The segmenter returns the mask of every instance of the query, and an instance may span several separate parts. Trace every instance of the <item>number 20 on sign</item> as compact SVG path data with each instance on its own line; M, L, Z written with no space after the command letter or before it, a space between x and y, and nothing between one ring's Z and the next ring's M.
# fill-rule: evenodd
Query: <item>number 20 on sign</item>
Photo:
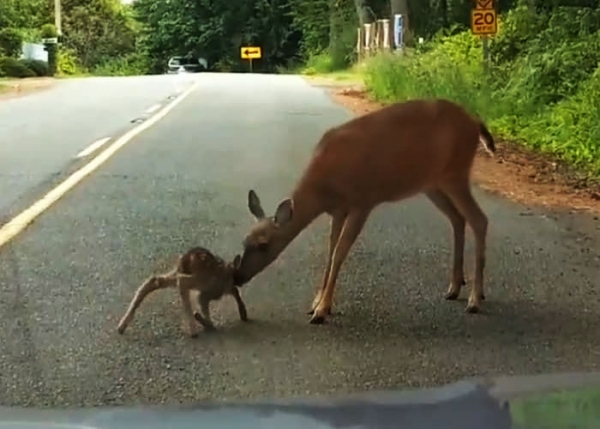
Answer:
M472 33L475 35L493 35L497 33L497 15L495 9L472 9L471 14L471 23Z

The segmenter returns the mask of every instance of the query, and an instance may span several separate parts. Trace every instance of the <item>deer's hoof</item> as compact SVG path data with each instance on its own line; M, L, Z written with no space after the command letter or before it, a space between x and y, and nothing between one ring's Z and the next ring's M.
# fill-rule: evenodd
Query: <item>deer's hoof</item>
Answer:
M459 296L459 292L454 291L450 291L445 294L445 299L448 300L457 300Z
M325 323L326 318L324 314L319 314L318 312L314 312L310 320L310 324L315 324L320 325Z
M469 303L465 309L465 312L468 314L475 314L479 312L479 306L476 304Z
M117 328L117 332L122 335L124 333L125 329L125 327L118 326L120 327Z

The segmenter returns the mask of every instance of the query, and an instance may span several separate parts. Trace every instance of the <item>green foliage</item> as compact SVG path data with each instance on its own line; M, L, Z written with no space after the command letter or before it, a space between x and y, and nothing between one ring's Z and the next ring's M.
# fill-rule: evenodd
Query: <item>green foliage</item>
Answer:
M47 24L42 25L40 29L40 37L43 38L53 38L58 36L58 33L56 28L55 25L47 23Z
M305 67L302 71L303 74L310 75L331 73L332 72L340 69L343 64L336 64L333 57L326 52L321 52L321 53L308 56Z
M23 40L23 35L21 31L17 29L8 27L8 28L0 29L0 55L11 57L18 57L21 52Z
M84 68L91 69L109 60L132 53L135 49L135 33L133 20L119 0L63 0L63 43L65 47L73 51Z
M44 61L32 59L23 59L18 61L29 69L34 72L36 77L44 77L49 76L50 73L48 63Z
M58 51L57 58L57 74L64 76L70 76L77 75L85 73L85 70L78 64L78 60L75 51L71 49L66 48L62 48Z
M5 77L18 78L22 78L35 77L36 73L32 70L23 62L14 58L9 57L0 58L0 76Z
M505 15L501 25L501 32L491 44L492 61L486 71L482 59L483 55L479 39L464 31L454 35L452 29L431 39L420 52L410 51L401 56L393 54L379 55L366 62L365 81L368 89L376 99L389 102L419 97L442 97L462 103L468 110L489 122L493 130L535 149L548 152L595 175L600 175L600 32L600 10L588 8L555 8L542 14L534 8L521 5Z

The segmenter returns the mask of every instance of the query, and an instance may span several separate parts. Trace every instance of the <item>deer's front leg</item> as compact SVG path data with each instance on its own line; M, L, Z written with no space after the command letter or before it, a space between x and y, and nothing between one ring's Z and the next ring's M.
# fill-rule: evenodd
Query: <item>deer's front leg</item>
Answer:
M241 320L244 321L248 321L247 310L245 305L241 298L238 288L234 286L232 292L232 294L237 303L239 315Z
M318 287L316 295L311 306L311 310L307 313L312 315L320 302L324 289L325 289L331 268L332 260L334 251L347 215L348 214L344 212L342 213L332 215L330 225L330 233L328 251L328 257L321 285ZM331 305L328 310L328 314L331 314Z
M342 264L346 258L352 246L362 229L369 215L370 211L356 211L350 212L346 218L333 253L330 270L326 285L322 293L321 299L315 310L310 322L313 324L323 324L331 306L338 274Z
M210 299L206 295L201 292L198 299L200 308L202 314L197 313L196 312L194 316L198 322L202 324L206 331L215 331L216 329L211 319L210 314Z

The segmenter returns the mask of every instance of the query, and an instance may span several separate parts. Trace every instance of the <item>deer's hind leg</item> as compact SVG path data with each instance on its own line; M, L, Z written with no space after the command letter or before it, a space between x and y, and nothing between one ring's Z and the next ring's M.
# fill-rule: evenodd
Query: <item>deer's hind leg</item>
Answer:
M433 204L447 217L451 224L453 232L454 249L453 250L453 264L451 281L445 296L449 300L456 300L460 293L462 286L466 284L464 277L464 258L465 236L465 228L466 222L465 218L446 195L441 190L433 190L426 193L426 195Z
M117 329L119 334L123 334L128 325L130 324L134 317L135 312L146 297L151 293L157 290L176 286L177 282L173 272L168 273L168 274L160 276L153 276L147 279L137 290L125 314L120 321Z
M462 180L444 185L444 192L452 201L454 205L462 214L473 231L475 242L475 272L473 286L470 293L465 311L469 313L475 313L479 311L481 302L484 298L484 271L486 263L486 247L488 223L488 219L472 195L468 178L463 178Z
M177 279L179 292L181 300L186 323L188 326L189 334L192 338L197 336L199 332L198 326L196 320L201 323L202 323L194 314L191 303L190 294L191 290L195 288L197 280L192 275L178 274Z

